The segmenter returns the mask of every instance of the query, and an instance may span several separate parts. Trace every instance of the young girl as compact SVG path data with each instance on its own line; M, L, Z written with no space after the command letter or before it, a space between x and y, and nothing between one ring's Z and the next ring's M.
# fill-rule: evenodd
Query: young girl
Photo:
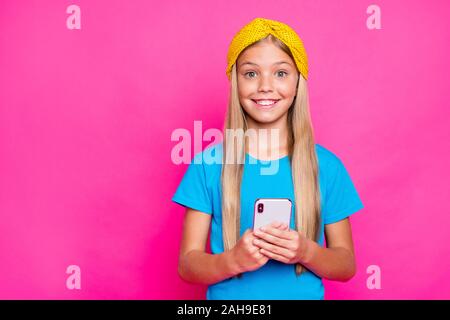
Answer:
M178 268L181 278L188 282L208 285L207 299L324 299L322 278L347 282L356 272L355 260L349 216L364 207L342 161L330 151L315 143L309 109L307 83L308 69L306 52L298 35L287 25L273 20L256 18L242 28L234 37L229 48L227 74L231 82L231 92L224 130L253 130L256 134L243 137L225 135L223 141L196 154L173 197L173 201L186 207L186 212ZM253 231L254 202L259 198L289 198L293 204L291 224L287 226L275 221L261 230ZM258 133L260 129L274 129L278 131L279 143L271 144L266 136ZM272 166L275 162L278 168L274 174L262 174L262 168ZM210 226L211 255L205 251ZM221 159L220 163L212 163L203 159L213 156ZM236 161L230 161L233 151L237 151ZM325 233L327 247L323 246Z

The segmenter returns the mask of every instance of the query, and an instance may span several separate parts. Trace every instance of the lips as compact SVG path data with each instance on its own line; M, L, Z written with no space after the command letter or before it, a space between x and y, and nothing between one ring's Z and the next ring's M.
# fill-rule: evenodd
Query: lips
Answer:
M279 100L280 99L252 99L252 100L258 108L265 109L269 109L276 105Z

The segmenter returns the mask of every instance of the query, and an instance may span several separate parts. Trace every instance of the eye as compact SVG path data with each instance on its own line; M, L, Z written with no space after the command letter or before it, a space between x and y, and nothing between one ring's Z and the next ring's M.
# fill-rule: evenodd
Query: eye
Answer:
M284 71L278 71L277 74L279 75L281 72L283 75L283 72L286 76L288 73Z
M243 75L247 76L249 74L255 74L255 72L254 71L251 71L247 72ZM251 76L250 78L252 78Z

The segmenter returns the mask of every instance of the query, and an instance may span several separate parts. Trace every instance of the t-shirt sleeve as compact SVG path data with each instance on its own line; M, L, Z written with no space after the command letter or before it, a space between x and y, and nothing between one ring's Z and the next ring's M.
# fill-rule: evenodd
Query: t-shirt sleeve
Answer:
M212 214L212 203L208 192L206 176L204 165L201 159L201 153L197 154L189 165L175 193L172 198L172 201L179 204L208 214Z
M348 217L349 216L362 209L364 206L347 170L342 162L339 158L336 158L337 161L330 165L332 168L331 179L327 183L327 187L326 198L322 212L324 219L324 224L329 224L337 222Z

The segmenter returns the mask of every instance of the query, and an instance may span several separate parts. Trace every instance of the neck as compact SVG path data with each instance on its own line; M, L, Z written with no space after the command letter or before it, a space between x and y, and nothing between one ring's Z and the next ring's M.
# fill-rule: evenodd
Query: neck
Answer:
M248 135L249 142L246 151L252 155L256 155L256 158L261 158L276 159L288 154L288 137L287 112L283 117L271 123L259 123L248 117L247 118L248 129L252 129L253 133Z

